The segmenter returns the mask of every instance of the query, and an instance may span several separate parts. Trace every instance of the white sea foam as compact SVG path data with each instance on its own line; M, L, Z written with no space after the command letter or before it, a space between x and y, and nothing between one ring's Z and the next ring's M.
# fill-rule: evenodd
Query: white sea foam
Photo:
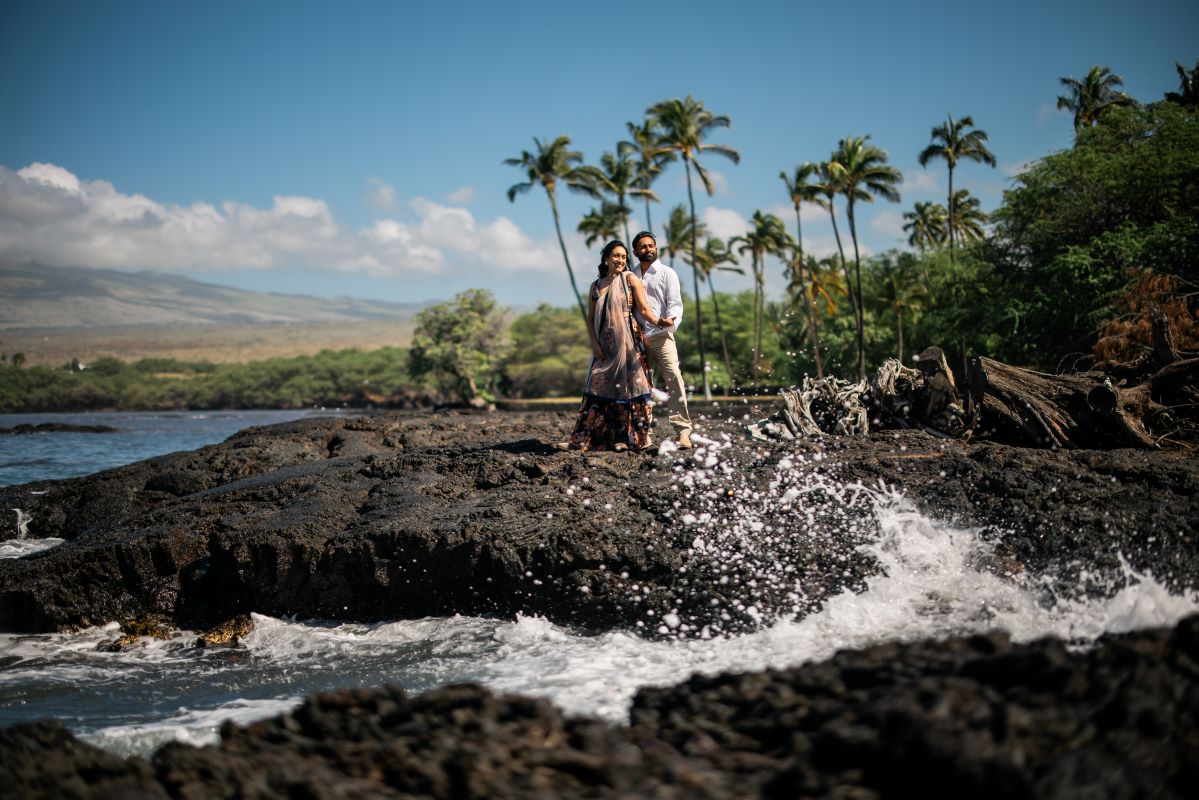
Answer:
M1082 647L1104 633L1171 624L1199 609L1197 594L1172 595L1158 580L1127 568L1106 596L1059 597L1051 583L1008 572L976 531L954 527L922 516L902 495L884 486L841 485L827 476L807 473L788 460L779 464L779 477L765 490L745 486L723 456L729 442L703 440L697 468L676 472L680 502L676 518L693 518L692 569L722 569L732 558L761 560L736 578L792 580L784 564L769 561L774 548L802 545L815 528L835 526L821 535L846 538L846 559L873 557L882 567L859 594L847 590L798 622L787 616L752 633L648 640L623 631L587 636L534 617L503 620L457 617L370 624L331 624L254 616L255 628L237 648L204 651L189 647L192 634L121 653L97 652L96 645L116 637L114 625L74 634L0 637L0 707L62 717L92 742L121 753L144 753L166 741L213 742L222 719L245 723L290 709L308 692L394 683L415 692L463 680L479 681L495 690L546 697L570 713L594 714L615 722L626 719L631 698L640 687L673 684L693 674L789 667L884 641L938 637L1001 629L1020 642L1054 634ZM722 491L733 488L737 502L731 509ZM662 619L669 633L687 623Z
M243 725L288 712L302 702L300 695L258 700L239 699L212 708L196 709L181 707L174 714L163 719L147 723L111 726L95 732L80 735L83 740L123 756L146 754L171 741L200 746L218 743L220 726L227 720Z
M52 537L28 539L19 538L0 541L0 559L18 558L47 550L63 543L65 539Z

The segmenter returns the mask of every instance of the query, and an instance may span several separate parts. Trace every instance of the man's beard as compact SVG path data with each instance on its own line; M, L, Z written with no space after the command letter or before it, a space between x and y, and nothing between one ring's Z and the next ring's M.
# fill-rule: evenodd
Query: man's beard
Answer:
M647 252L637 254L638 259L640 263L644 264L648 264L653 263L656 259L656 253L651 253Z

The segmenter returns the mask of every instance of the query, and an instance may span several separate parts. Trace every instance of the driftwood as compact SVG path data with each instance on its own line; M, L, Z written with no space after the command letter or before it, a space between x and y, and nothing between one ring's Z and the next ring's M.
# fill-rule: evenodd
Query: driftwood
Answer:
M783 408L773 416L748 426L748 433L758 439L789 439L801 436L864 434L871 428L918 428L942 437L963 439L980 438L1018 446L1067 449L1156 448L1163 442L1199 441L1199 358L1183 358L1164 337L1154 350L1136 362L1083 373L1051 375L1017 367L984 357L970 359L961 393L939 347L929 348L916 357L916 370L889 358L867 386L831 378L816 381L805 379L802 389L783 390Z

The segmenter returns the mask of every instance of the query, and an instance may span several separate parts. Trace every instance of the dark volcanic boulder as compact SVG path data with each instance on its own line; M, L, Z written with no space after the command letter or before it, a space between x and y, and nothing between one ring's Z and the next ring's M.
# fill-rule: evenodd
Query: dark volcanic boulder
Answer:
M961 525L981 526L1006 570L1056 574L1086 565L1090 574L1121 576L1124 562L1175 587L1194 587L1198 577L1199 462L1180 453L1135 451L1042 451L940 440L916 431L764 444L744 439L741 420L707 420L699 449L659 455L561 452L552 447L574 424L571 413L450 413L307 420L241 432L220 445L158 458L84 478L0 489L0 507L21 508L31 515L30 535L66 537L67 543L23 559L0 561L0 630L45 631L162 614L188 627L205 628L245 613L370 621L431 615L537 613L559 623L598 628L626 626L668 636L741 631L782 616L803 616L846 589L861 590L880 565L860 548L879 534L875 504L895 486L926 513Z
M421 797L444 798L537 797L731 798L738 797L929 797L934 798L1191 797L1199 777L1199 616L1168 629L1101 638L1093 649L1075 653L1053 638L1016 646L1001 634L905 644L885 644L784 671L699 677L667 689L643 690L635 700L629 727L567 717L543 700L495 695L478 685L456 685L413 696L395 687L314 695L294 712L244 728L226 723L217 746L164 745L150 760L121 760L78 742L53 722L0 730L0 769L10 778L6 788L21 797L261 797Z

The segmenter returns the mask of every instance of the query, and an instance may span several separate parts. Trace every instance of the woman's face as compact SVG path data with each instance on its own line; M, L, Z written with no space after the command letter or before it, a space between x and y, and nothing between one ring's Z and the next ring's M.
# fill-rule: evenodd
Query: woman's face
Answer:
M626 269L628 260L628 252L623 246L616 246L609 254L607 263L610 274L618 274Z

